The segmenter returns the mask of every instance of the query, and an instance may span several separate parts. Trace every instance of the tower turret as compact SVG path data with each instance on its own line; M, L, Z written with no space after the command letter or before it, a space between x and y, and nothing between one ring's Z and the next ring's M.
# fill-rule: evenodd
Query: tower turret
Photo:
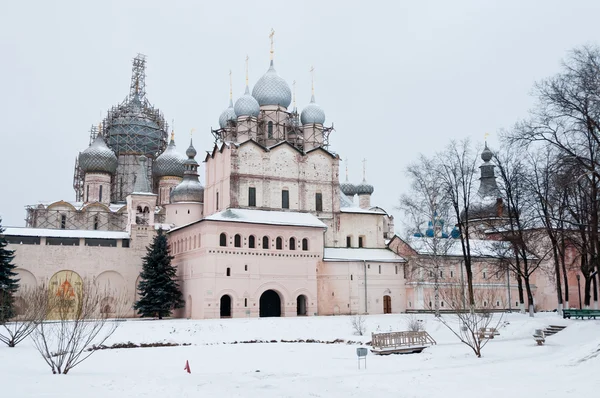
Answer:
M192 140L190 140L190 145L186 151L187 159L185 162L185 170L183 180L171 193L171 203L167 207L167 222L177 226L186 224L192 222L201 218L203 210L204 188L200 182L198 176L198 164L195 159L197 153L193 145Z

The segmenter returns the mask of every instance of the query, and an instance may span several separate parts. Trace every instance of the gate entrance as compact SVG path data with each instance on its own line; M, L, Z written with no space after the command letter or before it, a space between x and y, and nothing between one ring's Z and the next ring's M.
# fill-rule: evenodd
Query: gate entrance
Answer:
M261 295L259 303L259 313L260 317L281 317L281 300L278 293L273 290L267 290Z

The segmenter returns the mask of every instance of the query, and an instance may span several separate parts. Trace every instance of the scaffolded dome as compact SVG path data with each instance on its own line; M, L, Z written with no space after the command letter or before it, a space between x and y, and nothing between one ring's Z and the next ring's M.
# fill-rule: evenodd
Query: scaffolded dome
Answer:
M101 135L98 135L90 146L79 155L79 165L84 173L93 172L98 172L114 174L117 168L118 162L117 158L113 151L107 146Z
M187 159L185 156L176 151L176 148L174 138L172 138L167 148L156 160L153 164L154 170L154 174L157 178L168 176L183 177L185 169L184 164Z
M305 107L301 113L301 121L302 125L319 124L323 125L325 121L325 112L315 101L314 95L313 95L309 104Z

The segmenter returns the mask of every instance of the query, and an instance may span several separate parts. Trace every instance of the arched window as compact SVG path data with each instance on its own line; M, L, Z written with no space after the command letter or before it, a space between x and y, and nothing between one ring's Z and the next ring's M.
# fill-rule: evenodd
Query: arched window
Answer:
M276 249L278 250L282 250L283 246L283 241L282 237L277 237L276 242Z
M91 186L87 185L86 190L86 202L89 202L89 193L90 187Z
M102 202L103 190L102 188L104 187L101 185L100 184L99 191L99 197L98 201L101 202Z
M231 276L231 268L229 267L227 267L226 272L226 276Z
M291 237L289 240L289 249L292 250L296 250L296 241L294 237Z
M254 248L256 247L255 236L251 235L248 239L248 244L249 248Z
M302 241L302 250L304 251L308 251L308 239L306 238L305 237Z
M66 215L62 214L64 215L61 215L61 219L60 224L61 229L66 229Z
M234 246L237 247L241 247L241 236L238 234L237 233L234 237Z
M265 249L269 249L269 240L268 236L264 236L262 240L262 248Z
M143 212L144 214L148 214L150 211L148 206L145 206L143 210Z
M227 237L225 233L221 233L220 236L220 246L225 247L227 246Z
M99 220L98 215L95 215L94 217L94 221L93 228L94 230L98 230L99 224Z
M273 138L273 123L274 122L270 121L268 123L268 138Z

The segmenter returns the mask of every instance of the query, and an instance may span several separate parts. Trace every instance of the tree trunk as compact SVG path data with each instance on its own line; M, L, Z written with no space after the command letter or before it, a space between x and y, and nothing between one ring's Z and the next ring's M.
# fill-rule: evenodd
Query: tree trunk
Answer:
M590 295L591 287L591 279L588 275L584 275L585 282L584 287L584 308L590 308L591 298L591 293Z
M561 245L562 251L561 249L560 257L563 275L564 284L565 302L565 308L569 309L569 294L568 275L566 265L566 255L565 251L566 249L564 239L564 237L561 237Z
M557 309L558 315L562 315L563 303L563 298L562 294L560 270L559 256L557 248L555 239L551 239L551 243L553 247L553 256L555 269L556 285L556 290L558 303L558 307Z
M592 277L592 281L593 289L592 287L593 297L593 307L594 309L598 309L598 292L597 279L598 275L597 274Z
M530 283L530 279L528 275L527 274L524 278L525 286L527 294L528 306L529 315L530 317L534 317L534 312L535 314L534 307L534 301Z
M525 302L524 297L523 282L522 277L518 274L515 275L518 283L519 304L519 309L521 313L525 313L524 304Z

